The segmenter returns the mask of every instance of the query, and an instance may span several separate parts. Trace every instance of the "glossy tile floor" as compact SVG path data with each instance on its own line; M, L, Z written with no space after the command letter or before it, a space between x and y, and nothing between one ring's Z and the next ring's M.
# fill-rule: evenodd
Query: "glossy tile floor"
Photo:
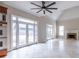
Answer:
M41 43L37 44L22 48L9 52L7 56L4 58L79 58L79 40L72 40L74 39L69 40L65 40L53 39L55 40L50 40L45 43Z

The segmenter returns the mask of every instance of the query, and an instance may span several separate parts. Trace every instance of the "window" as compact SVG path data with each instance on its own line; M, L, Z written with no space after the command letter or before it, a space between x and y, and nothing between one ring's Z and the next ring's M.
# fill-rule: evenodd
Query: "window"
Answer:
M34 24L36 22L28 19L27 19L19 17L18 20L18 21L23 22Z
M64 26L59 26L59 36L64 36Z
M47 28L46 33L47 31L47 39L49 39L53 38L53 27L54 26L47 24Z
M11 28L12 26L11 30L12 28L12 48L16 48L24 46L28 44L32 44L33 43L38 42L38 34L37 21L35 21L23 18L16 16L12 15L11 25L12 23Z

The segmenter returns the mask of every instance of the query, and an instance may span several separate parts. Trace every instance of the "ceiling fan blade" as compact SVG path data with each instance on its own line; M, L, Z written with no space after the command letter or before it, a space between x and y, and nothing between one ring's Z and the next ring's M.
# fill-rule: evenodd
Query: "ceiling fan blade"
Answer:
M57 10L59 8L46 8L48 9L52 9Z
M31 8L31 10L40 9L42 8Z
M51 13L53 13L53 12L47 9L45 10Z
M50 4L45 7L48 7L52 5L56 4L56 2L54 2Z
M46 2L42 1L42 7L45 7L45 3Z
M34 6L42 7L36 4L31 2L31 4L36 5Z
M35 13L40 13L38 12L42 11L42 9L38 11Z
M45 14L45 10L43 10L44 15Z

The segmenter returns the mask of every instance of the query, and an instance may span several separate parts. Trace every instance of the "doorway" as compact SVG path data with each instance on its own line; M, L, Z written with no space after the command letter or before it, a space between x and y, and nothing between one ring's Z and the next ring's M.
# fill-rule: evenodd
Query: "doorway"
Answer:
M38 35L37 32L38 34L37 26L37 22L35 21L33 21L19 17L15 16L12 16L11 25L12 38L11 42L12 44L11 43L11 48L14 49L25 46L30 44L34 44L34 43L38 42L38 37L37 39Z

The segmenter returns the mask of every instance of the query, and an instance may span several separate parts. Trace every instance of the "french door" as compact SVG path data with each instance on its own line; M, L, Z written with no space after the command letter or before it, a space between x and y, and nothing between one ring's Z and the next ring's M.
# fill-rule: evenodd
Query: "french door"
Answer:
M27 38L26 40L27 36L26 33L27 31L26 24L22 23L19 23L19 38L18 43L19 41L18 45L20 46L23 46L27 44Z
M52 39L54 35L53 30L53 26L48 24L47 25L47 30L46 28L47 35L47 39Z
M34 35L34 25L32 24L28 24L28 44L34 43L35 42L34 39L35 38Z
M16 46L16 30L17 26L16 28L16 22L13 21L12 24L11 28L12 26L11 30L12 28L12 42L11 40L12 46L10 47L15 48Z
M38 41L37 38L38 40L37 35L37 24L33 24L25 22L19 21L18 21L17 17L16 20L12 20L11 22L12 26L11 24L12 29L11 27L12 31L12 39L11 44L12 42L11 47L13 49L25 46L29 44L32 44Z

